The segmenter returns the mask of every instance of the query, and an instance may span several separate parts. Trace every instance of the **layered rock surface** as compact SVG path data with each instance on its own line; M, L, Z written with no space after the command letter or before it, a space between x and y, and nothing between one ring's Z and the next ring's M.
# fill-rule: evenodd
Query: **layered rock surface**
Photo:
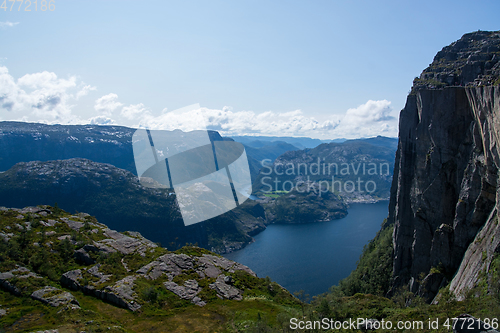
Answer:
M500 32L477 32L467 35L438 53L430 67L423 72L420 80L416 80L412 91L400 116L399 143L396 159L389 211L389 223L395 223L394 240L393 291L402 286L409 285L411 291L418 292L431 301L440 288L451 282L450 289L460 299L466 291L478 283L480 272L488 269L495 253L499 253L500 231L497 218L500 201L499 193L500 97L499 76ZM443 84L430 85L422 81L429 79L431 72L433 79ZM451 80L448 72L451 68L455 72Z

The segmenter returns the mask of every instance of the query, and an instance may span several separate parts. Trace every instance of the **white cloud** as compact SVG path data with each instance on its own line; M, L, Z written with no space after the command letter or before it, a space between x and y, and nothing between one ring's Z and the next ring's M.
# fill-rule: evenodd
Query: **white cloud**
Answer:
M14 26L19 24L19 22L14 22L7 21L3 22L0 22L0 26L1 28L8 27L14 27Z
M100 115L109 116L110 116L115 109L123 105L122 103L118 102L118 95L113 93L103 96L96 100L94 107L95 110L99 112Z
M138 117L141 116L145 119L150 119L151 115L150 111L141 103L134 105L130 105L122 108L121 113L121 115L130 120L134 120L136 119L143 120Z
M186 131L205 128L218 131L223 135L270 135L293 136L304 136L312 134L316 136L324 134L338 126L338 121L331 119L321 122L311 117L304 116L301 110L297 110L288 112L280 113L270 111L258 114L252 111L244 111L234 112L230 107L225 107L221 110L204 108L197 108L182 112L166 112L157 117L153 117L150 113L144 115L138 126L145 127L152 129L159 129L170 130L179 129Z
M117 94L110 93L99 98L94 102L94 114L90 114L88 107L83 106L79 117L73 110L78 110L78 104L85 105L85 96L97 89L93 86L85 84L75 76L60 79L55 73L46 71L24 75L17 80L10 75L6 67L0 65L0 119L32 121L48 123L83 124L117 124L126 126L170 130L179 129L186 131L205 128L219 131L223 136L246 135L290 136L303 136L326 139L367 137L379 135L396 136L398 123L390 102L386 100L369 101L355 108L348 109L344 114L333 114L326 118L318 119L305 113L301 110L293 110L285 112L268 111L259 113L252 111L236 111L227 106L220 109L203 108L198 105L193 105L170 112L165 108L160 114L155 114L143 103L124 105L119 99Z
M358 137L367 137L379 135L390 136L397 136L397 130L398 128L397 117L390 114L394 111L391 106L391 102L386 100L380 100L376 101L370 100L356 108L348 109L345 115L339 124L335 132L337 137L355 138Z
M29 121L37 121L49 123L79 123L83 120L71 113L76 99L74 93L77 86L77 80L75 76L72 76L67 79L59 78L55 73L46 71L25 75L16 80L10 75L6 67L0 65L0 110L5 110L9 114L8 119L29 119ZM83 90L91 89L83 87Z
M395 119L390 114L392 110L390 106L391 102L386 100L381 100L377 101L369 100L369 101L355 108L348 109L345 116L344 121L352 122L357 123L370 123L384 121L389 121Z
M301 110L297 110L286 112L277 112L269 111L261 113L256 113L252 111L241 111L235 112L229 107L225 107L221 110L204 108L192 108L183 112L176 111L172 112L164 112L155 118L149 111L142 113L137 111L133 114L142 116L134 118L140 120L136 127L146 127L152 129L159 129L170 130L179 129L186 131L205 128L218 131L224 136L239 135L299 136L307 136L317 138L348 138L367 137L379 135L392 136L397 136L397 118L392 115L391 101L383 100L376 101L370 100L364 104L346 111L345 115L333 115L321 121L305 115Z
M76 99L79 99L84 96L89 95L87 94L91 91L95 91L97 88L93 86L89 85L85 85L77 92L76 97Z
M116 124L114 120L110 118L103 116L97 116L89 119L88 119L87 123L94 125L109 125Z

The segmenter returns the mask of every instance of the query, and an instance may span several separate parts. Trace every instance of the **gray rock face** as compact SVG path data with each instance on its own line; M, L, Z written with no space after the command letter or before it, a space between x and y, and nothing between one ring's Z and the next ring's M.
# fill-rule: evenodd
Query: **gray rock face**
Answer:
M95 263L95 260L91 258L91 257L87 251L86 252L84 248L80 248L82 249L79 249L74 252L74 256L77 261L81 262L86 265L90 265Z
M461 39L442 49L435 57L432 64L426 69L422 73L419 78L415 80L413 89L431 89L446 86L475 86L492 85L500 76L500 32L478 31L471 33L465 34Z
M154 261L140 268L137 272L138 274L143 275L147 278L154 280L158 278L163 274L167 276L170 281L176 276L181 274L184 269L194 269L193 261L191 257L184 254L166 254L161 256Z
M233 273L239 270L244 271L248 273L253 276L257 276L251 269L246 266L236 262L230 260L223 257L219 257L217 256L204 254L203 256L197 259L199 263L203 267L205 267L205 271L204 271L207 276L214 277L213 275L216 271L208 272L213 269L212 264L215 268L219 267L228 272Z
M132 311L138 311L142 306L135 301L137 296L133 289L136 276L127 276L113 285L105 288L105 291L101 291L101 298L107 301L117 305L121 307L126 308Z
M238 300L242 300L242 295L240 290L230 284L230 280L225 278L229 277L222 274L217 277L217 278L215 282L209 285L211 287L210 288L214 289L221 298L231 299Z
M169 281L163 283L164 287L178 296L200 306L207 304L196 295L202 290L197 281L192 279L185 281L183 286L171 281L177 276L193 270L197 273L200 279L217 279L208 286L215 290L220 298L242 300L242 291L232 286L233 281L231 277L222 273L233 273L237 271L244 271L256 278L256 274L246 266L222 257L204 254L200 257L170 253L162 256L150 263L140 268L136 273L148 279L154 280L160 278L163 274L167 277Z
M128 232L134 237L129 237L114 230L106 229L104 231L104 235L110 238L95 242L92 244L87 244L73 253L76 260L86 265L91 265L95 263L94 259L90 255L91 252L97 253L101 252L105 254L111 254L109 253L119 252L123 254L130 254L135 252L144 257L147 251L152 251L157 245L143 237L139 232Z
M203 306L207 304L196 296L202 289L198 284L196 280L185 280L183 287L174 282L170 281L164 282L164 285L167 290L171 291L178 296L183 299L189 300L193 303L199 306Z
M68 218L61 218L61 220L67 224L70 228L77 231L84 226L84 223L79 221L72 220Z
M65 286L70 289L75 290L79 290L80 288L80 282L79 282L82 278L82 273L80 269L69 271L68 271L61 276L60 281L61 285Z
M79 307L79 304L75 297L69 292L65 292L57 288L49 286L46 286L42 289L40 289L32 293L31 296L33 299L37 300L54 307L58 307L64 305L69 305L73 308Z
M442 89L429 90L420 87L408 96L405 108L401 111L400 120L399 146L397 152L388 221L395 223L394 238L394 254L393 289L407 284L413 292L426 289L426 298L431 301L447 276L450 280L457 271L451 283L451 289L460 300L463 292L476 284L481 269L488 268L494 253L500 251L500 232L497 221L497 208L500 204L498 174L500 163L499 155L500 111L500 86L478 87L470 85L466 87L446 87ZM440 274L424 278L426 288L420 288L417 280L421 272L428 276L432 267L439 268ZM490 75L481 65L477 64L479 73ZM497 34L493 34L494 43L500 44Z
M183 273L184 271L194 269L201 278L209 277L210 278L215 278L224 271L232 273L239 270L245 271L253 276L257 275L246 266L236 262L229 260L225 258L206 254L200 257L194 257L183 254L174 254L172 253L161 256L154 261L140 268L136 273L137 273L149 279L155 280L164 274L165 274L171 282L173 278Z
M135 280L138 276L128 276L118 281L112 285L104 287L104 289L98 289L95 287L107 281L112 277L99 272L99 264L87 269L87 273L100 280L93 282L86 281L86 284L83 284L83 275L80 269L67 272L62 275L60 282L63 286L73 290L81 290L85 293L107 301L120 307L128 309L132 311L137 311L142 306L136 302L137 296L133 289Z
M135 237L130 237L111 229L106 229L103 233L110 238L99 242L113 248L117 251L123 254L129 254L134 252L138 252L141 256L145 256L145 252L158 246L149 240L145 238L138 232L130 233Z

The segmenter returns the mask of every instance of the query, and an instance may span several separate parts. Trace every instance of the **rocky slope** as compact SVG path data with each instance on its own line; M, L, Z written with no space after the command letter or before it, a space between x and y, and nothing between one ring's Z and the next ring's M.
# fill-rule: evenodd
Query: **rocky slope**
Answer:
M53 316L52 307L57 310L57 320L52 327L59 327L64 324L71 324L74 329L93 331L102 329L91 321L74 320L92 317L104 320L92 310L101 300L114 306L138 313L129 327L118 319L124 316L115 312L115 326L106 330L115 332L144 331L136 327L141 320L148 324L148 331L165 331L166 327L154 327L157 320L149 316L165 309L163 317L167 318L186 310L193 313L197 311L192 307L211 307L209 311L216 311L221 300L225 312L221 312L220 317L230 316L234 302L244 302L242 306L249 309L263 305L253 301L257 295L271 301L261 310L298 306L299 302L279 285L267 279L260 279L247 267L197 247L187 247L175 252L171 252L146 239L136 232L119 233L96 221L94 217L84 213L73 215L49 206L39 206L20 209L0 208L0 296L2 311L0 315L1 330L19 331L19 325L48 323L37 319L36 312ZM30 297L36 306L27 312L22 306L30 303ZM12 294L6 297L5 292Z
M461 300L467 291L487 279L491 263L500 251L500 229L498 225L499 192L500 100L500 32L488 32L480 31L464 35L461 39L446 47L436 55L433 62L414 82L414 86L400 115L399 142L396 158L389 211L389 224L394 223L394 253L392 290L408 285L410 290L432 300L439 289L451 282L450 290Z

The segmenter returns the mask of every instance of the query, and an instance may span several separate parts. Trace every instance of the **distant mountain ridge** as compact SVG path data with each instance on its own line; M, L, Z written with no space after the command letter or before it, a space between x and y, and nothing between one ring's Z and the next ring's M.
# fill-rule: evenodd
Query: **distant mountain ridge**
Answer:
M294 146L300 149L313 148L319 145L319 144L331 142L331 140L324 140L316 139L305 137L289 137L267 136L231 136L235 141L242 143L248 146L253 146L259 142L271 142L280 141L285 142Z
M269 192L278 193L282 191L289 191L302 183L312 182L317 184L322 183L329 191L339 195L348 202L371 202L379 200L388 200L394 167L394 160L398 139L381 137L365 139L347 140L341 143L323 143L312 149L289 151L280 156L271 164L262 168L254 183L254 193L265 194Z
M136 174L136 169L133 155L132 142L132 137L136 129L120 126L80 125L49 125L37 123L30 123L5 121L0 123L0 171L6 171L18 162L41 161L48 161L75 158L84 158L101 163L108 163ZM247 155L249 162L252 179L256 177L261 166L261 161L265 159L273 160L278 156L289 150L297 150L295 146L282 142L267 142L257 149L251 146L247 146ZM221 137L217 131L207 131L211 141L217 141L234 140L228 137Z
M30 123L6 121L0 123L0 171L7 170L19 162L60 160L74 158L84 158L101 163L108 163L137 175L134 159L132 145L132 137L136 129L122 126L80 125L49 125L37 123ZM208 135L211 141L233 140L229 138L222 138L217 131L208 131Z

